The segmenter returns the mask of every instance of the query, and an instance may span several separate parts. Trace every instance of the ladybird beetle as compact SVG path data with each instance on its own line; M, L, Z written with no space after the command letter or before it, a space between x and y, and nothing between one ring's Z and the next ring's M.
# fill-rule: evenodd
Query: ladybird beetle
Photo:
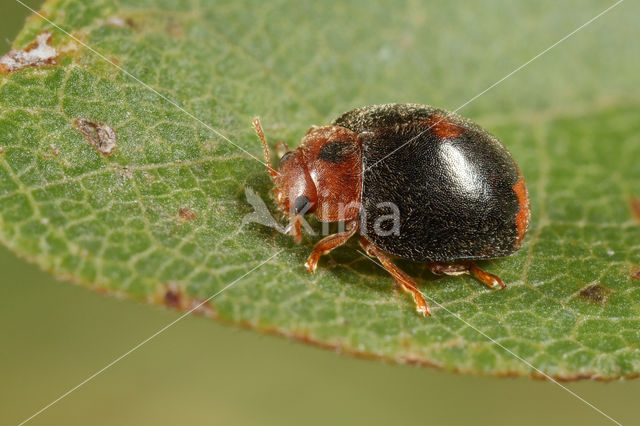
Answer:
M411 104L385 104L362 107L342 114L330 126L312 127L295 150L286 150L277 170L271 166L269 150L259 119L254 119L254 127L264 147L268 171L274 183L277 202L291 221L285 231L300 243L302 215L314 213L320 222L344 222L343 231L327 236L316 243L305 265L307 271L314 272L321 256L343 244L359 230L359 243L369 256L377 258L403 289L412 295L419 313L429 316L430 310L414 280L393 263L392 256L426 263L433 273L451 275L469 274L493 289L506 287L499 277L482 270L472 261L506 256L519 249L528 226L530 213L527 189L519 167L499 140L474 123L453 113L425 105Z

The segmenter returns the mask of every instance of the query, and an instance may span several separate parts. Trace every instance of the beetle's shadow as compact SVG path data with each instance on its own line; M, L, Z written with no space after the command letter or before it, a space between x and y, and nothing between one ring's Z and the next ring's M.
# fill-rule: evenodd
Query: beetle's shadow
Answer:
M350 239L347 243L321 258L318 269L323 269L339 278L345 277L344 273L352 273L357 274L361 283L365 286L374 290L384 289L388 291L396 286L396 282L387 270L382 266L378 260L367 255L360 246L357 235ZM436 284L445 277L433 274L425 264L399 258L392 258L395 264L417 281L419 288L424 289ZM311 252L312 245L309 245L309 250L307 254Z
M380 282L378 278L389 281L390 285L395 285L395 281L389 272L382 266L378 260L367 255L359 245L355 236L347 244L334 250L321 261L318 268L324 267L330 270L343 265L351 269L362 276L375 276L375 282ZM421 290L425 290L435 286L441 286L447 283L455 285L468 285L475 288L482 289L486 287L480 282L475 280L469 275L456 276L440 275L433 273L425 262L418 262L392 256L392 261L404 272L414 279ZM482 269L490 269L498 259L491 260L479 260L474 262ZM365 282L366 286L378 288L380 286Z

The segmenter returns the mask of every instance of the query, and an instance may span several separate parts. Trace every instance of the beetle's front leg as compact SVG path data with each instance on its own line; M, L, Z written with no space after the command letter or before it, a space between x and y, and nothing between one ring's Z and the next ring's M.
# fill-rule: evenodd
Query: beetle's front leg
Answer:
M335 248L345 243L358 229L358 221L347 223L346 229L344 232L331 235L328 236L316 243L311 254L305 264L306 269L310 272L315 272L319 260L321 256L328 253Z
M302 217L298 215L292 216L292 218L288 226L285 228L284 233L293 237L295 243L299 244L302 240L302 228L301 230L302 222Z
M479 268L474 262L468 261L453 263L434 262L427 264L432 273L439 275L444 274L454 276L465 274L471 275L475 278L493 289L502 289L506 287L502 279Z

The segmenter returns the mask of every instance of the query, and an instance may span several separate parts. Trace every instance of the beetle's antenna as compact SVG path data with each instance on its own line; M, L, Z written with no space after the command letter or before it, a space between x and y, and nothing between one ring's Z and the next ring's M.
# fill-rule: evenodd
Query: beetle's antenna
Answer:
M273 181L278 176L278 172L272 167L270 159L270 152L264 132L259 118L255 117L253 120L253 125L255 130L263 145L267 167L267 171Z

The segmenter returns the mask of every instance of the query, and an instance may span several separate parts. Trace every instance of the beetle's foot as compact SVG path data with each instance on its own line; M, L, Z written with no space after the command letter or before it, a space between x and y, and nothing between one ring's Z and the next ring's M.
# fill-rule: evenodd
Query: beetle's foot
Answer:
M304 265L308 272L314 273L317 267L317 265L322 254L315 251L313 251L307 260Z
M472 261L470 264L470 271L471 275L488 286L493 289L504 289L506 286L500 277L485 271L476 266Z
M430 309L426 301L422 295L417 289L413 288L407 287L401 283L400 283L403 289L413 295L414 302L416 303L416 311L421 314L425 317L431 315Z
M404 291L412 295L416 306L416 310L425 317L430 315L430 309L426 301L421 293L418 289L414 280L396 266L384 252L365 238L361 236L359 241L361 246L369 256L378 258L382 265L393 277L400 285Z
M466 262L454 263L450 264L438 262L433 262L428 264L430 270L433 274L456 276L466 274L472 275L475 278L493 289L502 289L506 287L502 279L481 269L472 262L468 261Z
M289 225L285 228L284 233L293 237L295 243L299 244L302 240L302 228L301 230L302 222L301 217L296 215L291 218Z

